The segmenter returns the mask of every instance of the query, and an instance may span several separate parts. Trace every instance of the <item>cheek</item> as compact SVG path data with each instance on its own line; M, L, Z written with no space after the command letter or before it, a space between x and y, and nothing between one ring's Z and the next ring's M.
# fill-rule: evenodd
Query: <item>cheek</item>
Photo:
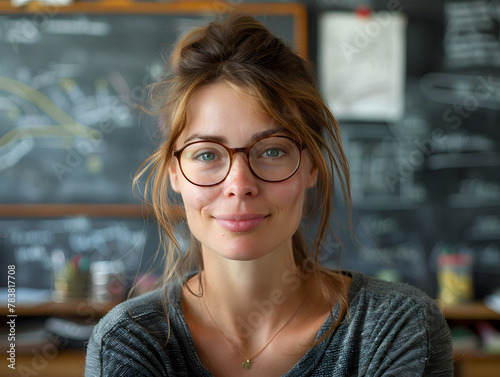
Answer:
M203 223L204 211L206 210L208 203L206 196L186 193L183 192L182 197L183 202L185 211L187 224L194 236L198 235L198 230Z
M291 212L302 211L302 208L305 196L305 187L302 181L298 180L292 180L289 182L285 181L283 185L277 186L274 191L273 195L281 210L287 210L287 212Z
M206 219L208 211L216 202L220 193L216 186L212 188L203 188L195 186L187 182L181 182L180 187L181 195L186 215L187 222L192 231L196 232L195 229L198 229Z
M186 213L189 214L201 211L205 209L213 200L213 195L210 195L210 190L205 190L208 192L201 192L195 188L190 190L182 190L181 194L184 205L186 209Z

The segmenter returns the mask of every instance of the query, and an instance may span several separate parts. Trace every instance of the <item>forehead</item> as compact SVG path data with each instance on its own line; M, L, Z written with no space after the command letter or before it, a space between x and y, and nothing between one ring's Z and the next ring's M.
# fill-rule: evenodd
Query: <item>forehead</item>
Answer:
M255 134L277 129L281 126L262 109L258 103L251 95L236 89L223 82L219 82L203 86L194 93L187 106L187 119L186 126L180 136L179 141L183 143L194 135L212 135L219 136L227 140L230 144L237 143L244 143L251 139Z

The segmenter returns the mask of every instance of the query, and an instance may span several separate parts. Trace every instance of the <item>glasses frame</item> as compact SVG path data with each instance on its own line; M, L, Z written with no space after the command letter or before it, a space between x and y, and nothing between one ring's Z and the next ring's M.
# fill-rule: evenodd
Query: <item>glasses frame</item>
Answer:
M279 135L275 135L273 136L268 136L257 140L248 147L235 148L231 148L217 141L203 140L194 141L187 144L180 149L173 152L173 156L177 159L181 171L184 178L194 185L201 187L210 187L215 186L221 183L226 179L230 172L233 164L235 154L240 152L245 154L249 169L255 177L266 182L282 182L292 177L297 171L300 166L302 154L301 152L306 148L305 145L298 142L287 136ZM277 180L267 180L260 177L253 170L249 159L250 151L254 145L266 139L270 139L271 138L281 138L288 139L296 145L299 151L299 158L298 163L294 171L290 175L285 178ZM184 172L182 167L181 158L182 152L188 147L197 143L206 143L208 142L217 144L223 147L228 153L230 158L230 162L228 170L225 176L219 181L217 183L206 185L196 183L189 179Z

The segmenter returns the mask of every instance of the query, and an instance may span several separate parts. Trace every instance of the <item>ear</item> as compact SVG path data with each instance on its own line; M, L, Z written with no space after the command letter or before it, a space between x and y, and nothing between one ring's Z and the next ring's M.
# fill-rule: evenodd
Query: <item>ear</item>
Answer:
M169 169L169 178L170 184L175 193L180 193L179 182L179 173L180 175L178 163L176 158L172 158L170 162Z
M306 186L307 189L311 188L315 186L318 179L319 170L318 170L317 166L310 162L309 165L308 169L309 169L307 177Z

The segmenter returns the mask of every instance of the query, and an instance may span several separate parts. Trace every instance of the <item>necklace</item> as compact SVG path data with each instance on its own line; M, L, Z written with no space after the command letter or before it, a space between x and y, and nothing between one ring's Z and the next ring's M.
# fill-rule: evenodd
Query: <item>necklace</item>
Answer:
M205 300L205 295L202 295L202 299L205 309L210 317L211 321L219 332L224 338L237 352L243 356L245 360L242 364L243 369L250 369L252 365L251 361L261 354L268 346L281 331L288 325L297 313L302 306L307 296L308 289L308 285L307 283L304 295L299 305L293 313L280 329L274 334L264 346L254 356L248 357L225 335L217 324L210 311Z

